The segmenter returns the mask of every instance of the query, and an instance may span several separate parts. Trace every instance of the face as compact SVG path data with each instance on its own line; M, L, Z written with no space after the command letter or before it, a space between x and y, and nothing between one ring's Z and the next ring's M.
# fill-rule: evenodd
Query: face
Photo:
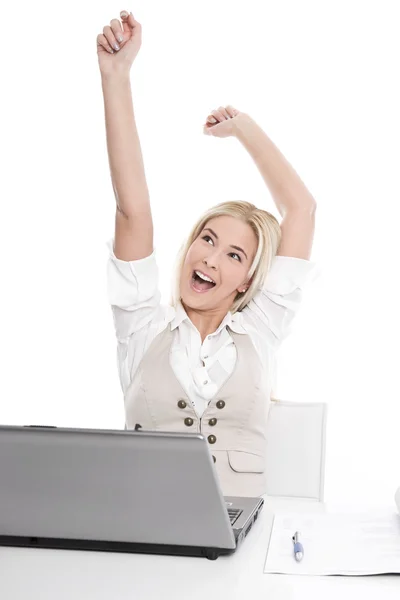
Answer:
M183 304L193 309L206 310L216 309L225 312L229 311L238 292L245 290L249 285L247 275L254 258L257 248L257 239L250 226L237 218L229 216L220 216L209 220L192 244L189 249L183 266L180 283L180 291ZM213 281L214 285L201 279L193 274L196 270Z

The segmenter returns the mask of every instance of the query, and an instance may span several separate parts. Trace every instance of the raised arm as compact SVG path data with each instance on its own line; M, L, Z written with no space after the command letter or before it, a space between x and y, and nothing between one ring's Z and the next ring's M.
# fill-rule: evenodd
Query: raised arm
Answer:
M146 179L140 143L134 113L130 80L130 68L140 48L141 42L141 27L131 14L127 17L121 12L122 28L119 20L113 19L97 38L99 63L104 101L105 118L107 145L111 178L116 201L114 253L117 258L126 261L131 261L147 257L153 252L153 226L149 194ZM119 42L119 36L124 38Z
M235 119L235 127L236 137L250 153L270 191L271 195L282 218L280 225L282 235L277 255L299 258L310 261L314 236L315 227L316 201L295 170L268 136L256 122L246 114L242 113Z
M248 151L254 160L274 200L282 219L280 226L282 232L280 245L277 254L281 256L285 256L309 260L311 255L315 226L316 201L296 172L277 147L257 123L245 113L240 112L230 105L211 112L204 127L204 134L222 137L235 136Z

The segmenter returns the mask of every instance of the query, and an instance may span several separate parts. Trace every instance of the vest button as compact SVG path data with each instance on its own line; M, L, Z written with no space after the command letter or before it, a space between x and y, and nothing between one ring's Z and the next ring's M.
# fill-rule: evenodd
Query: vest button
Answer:
M209 435L207 439L210 444L214 444L216 441L216 437L213 435Z
M185 418L184 422L186 426L192 426L193 424L193 419L189 417Z
M224 408L225 406L225 401L221 400L218 400L216 404L217 408L220 409Z
M182 409L186 408L187 404L184 400L179 400L177 404L178 404L178 407Z
M212 456L214 464L216 462L216 458L213 454Z
M217 422L217 419L215 418L211 418L209 421L209 425L211 426L215 426Z

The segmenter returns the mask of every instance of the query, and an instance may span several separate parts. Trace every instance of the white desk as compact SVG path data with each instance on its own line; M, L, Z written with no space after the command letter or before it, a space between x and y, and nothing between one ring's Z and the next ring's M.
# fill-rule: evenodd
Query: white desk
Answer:
M241 547L234 555L211 561L199 558L80 551L0 547L0 582L1 598L5 600L107 600L218 600L222 599L233 600L286 600L291 599L346 600L361 597L365 600L400 600L400 576L332 577L289 576L263 574L263 570L272 522L274 508L301 511L326 511L333 507L314 502L273 498L268 498L262 513ZM388 512L395 508L388 506Z

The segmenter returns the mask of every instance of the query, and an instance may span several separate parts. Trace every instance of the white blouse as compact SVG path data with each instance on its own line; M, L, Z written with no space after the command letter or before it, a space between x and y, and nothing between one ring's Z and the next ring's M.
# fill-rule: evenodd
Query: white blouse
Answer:
M160 305L161 296L158 285L159 276L155 250L148 257L133 261L124 261L115 257L113 239L106 243L110 253L107 265L107 281L108 297L112 310L117 340L117 358L120 382L125 398L129 396L139 364L154 338L170 324L172 330L177 330L171 349L171 365L175 374L200 417L209 402L234 369L236 358L236 347L226 325L236 332L249 335L268 374L272 395L276 384L276 371L275 354L281 342L290 332L290 325L301 303L302 290L305 284L319 275L316 263L293 257L275 256L263 287L242 311L234 314L228 313L215 332L207 336L202 344L200 334L187 315L180 302L175 310L171 305Z

